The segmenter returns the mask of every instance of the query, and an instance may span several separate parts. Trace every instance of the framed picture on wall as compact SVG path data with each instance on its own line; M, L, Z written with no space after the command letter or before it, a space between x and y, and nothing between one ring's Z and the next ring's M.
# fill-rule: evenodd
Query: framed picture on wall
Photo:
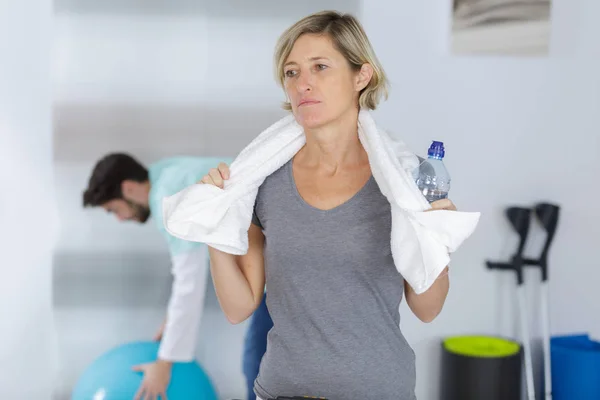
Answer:
M486 54L491 55L526 56L546 56L549 51L552 0L453 0L451 48L453 54L466 55Z

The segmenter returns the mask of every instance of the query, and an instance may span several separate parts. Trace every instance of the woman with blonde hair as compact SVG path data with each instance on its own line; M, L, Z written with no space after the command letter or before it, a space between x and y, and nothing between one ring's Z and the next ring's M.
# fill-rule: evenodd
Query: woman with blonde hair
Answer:
M306 135L306 143L288 163L266 178L259 190L254 209L253 223L248 231L249 247L245 256L235 256L210 247L211 269L217 295L224 313L233 324L248 318L261 302L265 282L268 292L267 303L274 325L268 336L268 343L254 387L257 397L264 400L285 396L308 396L347 400L360 399L415 399L415 355L400 330L399 306L403 296L414 314L425 323L431 321L441 312L449 287L447 268L426 292L417 295L404 280L395 267L390 246L391 215L390 204L373 179L367 154L358 138L357 123L360 108L375 110L381 97L387 96L387 78L359 22L351 15L326 10L303 18L284 32L277 45L275 55L276 73L288 99L283 107L291 111ZM229 177L228 165L220 164L200 181L221 187ZM432 202L432 209L456 210L451 200Z

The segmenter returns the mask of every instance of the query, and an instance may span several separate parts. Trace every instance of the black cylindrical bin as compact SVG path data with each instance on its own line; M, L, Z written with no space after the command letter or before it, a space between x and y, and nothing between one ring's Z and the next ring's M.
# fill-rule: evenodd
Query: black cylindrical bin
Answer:
M461 336L444 339L442 343L442 358L440 400L512 400L519 399L521 395L522 353L520 344L503 338L480 336Z

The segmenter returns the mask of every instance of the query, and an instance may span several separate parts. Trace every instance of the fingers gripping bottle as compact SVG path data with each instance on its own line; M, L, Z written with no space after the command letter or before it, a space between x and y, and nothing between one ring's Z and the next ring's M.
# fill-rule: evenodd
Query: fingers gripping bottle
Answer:
M416 183L420 191L430 203L439 200L447 198L450 188L451 178L443 162L445 151L443 142L437 141L433 141L428 150L428 158L424 159L415 172Z

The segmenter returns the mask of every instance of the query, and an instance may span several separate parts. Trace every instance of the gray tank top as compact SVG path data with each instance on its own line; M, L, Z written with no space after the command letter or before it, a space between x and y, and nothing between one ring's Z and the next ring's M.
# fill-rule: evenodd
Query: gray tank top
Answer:
M375 399L380 400L415 400L415 355L400 330L399 305L403 295L403 279L394 266L390 245L391 214L389 204L372 176L358 193L345 203L331 210L323 211L311 206L303 200L296 188L290 161L264 181L258 192L253 222L262 228L266 238L265 257L267 305L275 326L268 333L267 351L263 357L255 384L255 393L264 400L281 396L305 396L324 397L331 400Z

